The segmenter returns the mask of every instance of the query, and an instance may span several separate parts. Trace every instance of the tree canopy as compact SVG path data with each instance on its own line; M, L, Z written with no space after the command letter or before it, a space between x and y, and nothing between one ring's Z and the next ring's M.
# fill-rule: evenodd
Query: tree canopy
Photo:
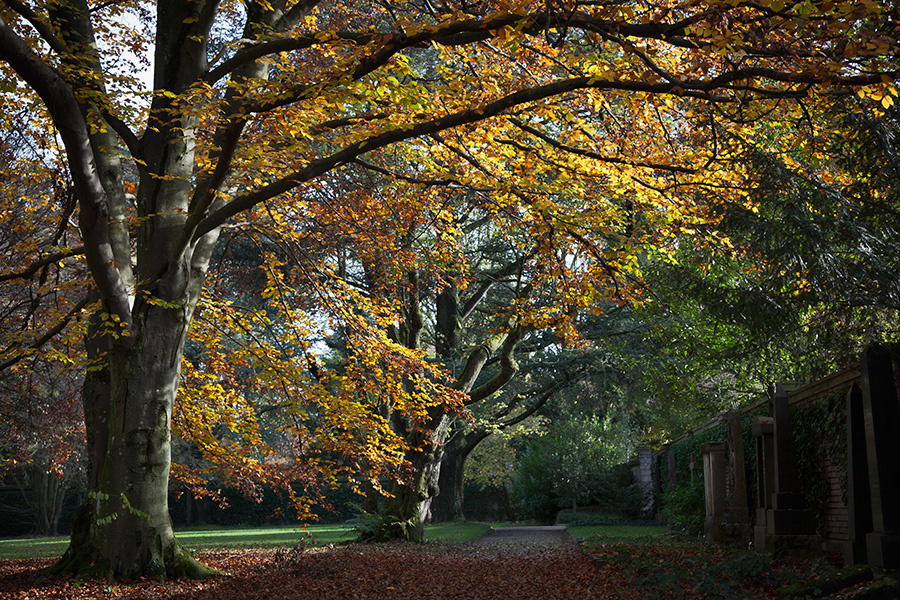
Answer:
M747 185L752 166L737 159L740 139L755 138L775 121L778 144L802 144L796 124L834 95L853 89L889 108L896 94L897 17L892 4L820 1L508 2L356 2L321 4L313 0L3 1L0 5L2 130L18 129L26 142L11 151L13 169L30 163L33 170L10 172L3 199L27 224L21 243L3 247L9 259L4 281L39 288L41 312L24 307L24 333L2 350L6 367L27 359L64 331L83 332L83 401L88 445L90 498L76 516L71 547L57 568L116 576L204 574L174 540L167 510L171 428L177 391L187 381L184 398L226 410L248 398L229 389L226 355L198 318L241 330L272 404L287 410L292 464L312 482L358 468L365 478L404 463L403 433L378 408L387 405L406 431L422 430L416 443L436 447L445 431L424 426L435 416L459 411L472 387L451 385L446 367L408 337L417 330L416 281L422 256L435 267L434 289L478 285L457 248L463 225L486 221L521 258L519 292L493 314L496 336L468 353L467 364L483 364L528 328L555 330L562 339L576 341L575 316L600 310L606 301L642 300L640 261L650 256L673 261L683 235L695 236L700 244L728 244L725 233L706 225L712 215L699 190L716 190L716 201L754 207ZM241 236L254 240L264 260L266 310L233 312L228 264L216 250L219 240ZM339 330L349 351L339 368L322 368L313 341ZM357 243L353 265L375 276L364 290L353 283L334 244L343 237ZM189 334L203 341L205 351L181 367ZM183 408L189 428L210 413ZM425 241L432 252L414 256L409 243ZM252 470L265 461L253 458L233 468ZM429 500L427 486L407 506ZM252 324L270 332L256 341Z

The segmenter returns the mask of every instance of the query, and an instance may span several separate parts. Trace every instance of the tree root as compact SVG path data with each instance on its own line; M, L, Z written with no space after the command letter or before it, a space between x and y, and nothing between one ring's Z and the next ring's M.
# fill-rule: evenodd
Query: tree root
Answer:
M118 565L114 567L109 558L108 545L110 541L91 531L91 503L89 502L77 509L72 524L72 538L69 546L65 553L48 571L48 575L72 574L83 578L117 580L130 579L146 576L158 580L181 578L200 579L220 575L220 571L202 564L175 540L158 554L150 557L146 564Z

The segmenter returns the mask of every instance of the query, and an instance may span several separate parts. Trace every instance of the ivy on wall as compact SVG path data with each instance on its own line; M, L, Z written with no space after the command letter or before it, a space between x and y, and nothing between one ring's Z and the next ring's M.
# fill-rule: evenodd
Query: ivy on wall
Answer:
M705 506L703 472L703 457L699 447L708 442L727 440L725 424L720 422L711 427L689 436L673 444L668 448L675 453L676 475L676 486L670 486L668 468L667 452L663 453L662 468L654 475L662 482L663 494L660 500L660 508L667 522L674 531L690 535L698 535L702 534L705 518ZM691 481L690 466L691 454L695 456L696 468L693 482Z
M811 508L816 511L818 523L823 524L829 487L825 474L825 464L832 464L846 474L846 412L844 395L839 392L824 398L790 408L801 489L805 492ZM719 422L709 428L680 440L668 448L675 452L677 481L675 488L669 487L667 452L662 453L661 469L655 475L662 483L661 510L673 530L694 535L702 533L705 514L701 445L713 441L727 441L726 421L721 416ZM744 447L745 472L751 521L757 505L757 455L756 440L752 432L755 418L768 415L768 407L764 405L741 416L741 428ZM689 467L692 452L696 458L697 470L692 484ZM846 503L846 475L841 485Z
M825 475L825 464L835 465L844 475L841 486L844 503L847 498L847 484L846 469L847 463L846 398L844 393L838 392L819 400L791 408L791 417L800 488L806 496L808 504L816 513L820 533L824 533L825 514L829 489L829 484Z
M837 392L824 398L791 407L791 417L800 486L807 498L810 508L816 512L820 533L824 533L825 518L829 488L825 467L829 464L844 473L841 488L845 504L847 496L846 461L846 401L844 392ZM727 441L726 421L721 417L715 425L680 440L667 449L675 452L677 484L673 487L669 485L667 451L663 451L661 464L654 462L654 475L662 484L661 511L674 531L695 535L702 533L705 514L701 444L713 441ZM756 444L752 429L755 418L767 414L766 405L741 417L741 426L744 445L746 481L751 518L757 503L757 477ZM689 466L692 452L698 468L691 483Z

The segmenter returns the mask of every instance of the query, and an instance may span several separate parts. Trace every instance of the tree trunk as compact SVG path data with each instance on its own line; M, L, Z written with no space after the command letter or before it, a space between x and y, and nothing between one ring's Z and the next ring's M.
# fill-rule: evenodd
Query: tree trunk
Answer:
M441 492L438 486L443 452L443 443L446 438L452 417L445 413L433 414L426 432L410 432L407 438L409 446L406 457L413 470L410 476L411 481L393 483L390 490L391 497L386 498L382 512L386 529L383 533L385 538L419 542L424 541L424 526L430 519L432 501ZM442 410L438 406L435 411Z
M66 487L64 482L53 473L49 471L49 465L42 462L31 466L29 479L32 487L31 504L34 515L36 534L49 536L56 535L63 505L66 494Z
M488 434L460 428L452 435L445 446L440 473L439 488L442 492L435 500L433 511L435 521L445 522L459 520L465 520L464 507L465 473L465 463L468 457L474 449ZM466 428L465 423L457 422L458 427Z
M168 509L168 482L171 453L171 414L180 377L182 350L191 311L183 306L170 308L146 304L135 307L136 317L132 329L131 342L126 352L111 352L103 369L92 373L85 385L83 393L89 444L89 499L77 511L74 517L70 547L54 567L55 572L70 572L115 578L200 576L211 572L187 554L175 541Z
M511 498L508 488L505 486L495 486L495 494L499 503L503 508L506 520L511 522L517 519L516 511Z
M385 533L387 537L418 541L424 540L424 526L431 516L431 506L435 499L440 497L440 482L441 464L454 415L449 415L439 407L429 410L429 420L413 431L398 414L393 416L395 431L406 440L409 448L407 459L413 468L412 482L394 485L382 511L389 530ZM504 324L509 328L490 333L485 341L470 352L464 366L457 372L454 359L459 352L460 334L465 309L461 308L457 288L450 286L438 295L436 322L438 354L444 364L452 368L456 380L453 387L469 396L467 405L481 401L498 391L512 379L517 370L514 354L516 346L523 333L523 328L511 317L507 317ZM496 356L499 369L490 379L477 388L473 389L487 363ZM410 279L413 301L409 313L418 312L418 280ZM462 495L463 477L459 475L450 487L451 493ZM476 444L465 444L459 467L463 469L465 458ZM484 295L480 294L467 310L471 312ZM421 319L407 318L412 323L421 323ZM486 291L489 285L481 286Z
M464 473L466 457L460 452L458 444L453 444L454 436L445 449L440 470L439 485L440 493L435 499L432 510L434 522L445 522L461 520L465 520L464 507Z

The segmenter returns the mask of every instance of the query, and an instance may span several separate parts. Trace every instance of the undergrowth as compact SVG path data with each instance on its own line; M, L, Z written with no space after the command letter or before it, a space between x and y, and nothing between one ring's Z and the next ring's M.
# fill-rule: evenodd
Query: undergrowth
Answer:
M776 589L813 576L818 576L835 569L823 560L785 562L772 560L772 556L763 551L725 549L702 541L673 538L666 540L657 538L651 543L618 541L604 544L599 540L590 540L583 545L585 550L600 560L617 585L621 599L664 600L679 599L718 600L758 598L774 598Z

